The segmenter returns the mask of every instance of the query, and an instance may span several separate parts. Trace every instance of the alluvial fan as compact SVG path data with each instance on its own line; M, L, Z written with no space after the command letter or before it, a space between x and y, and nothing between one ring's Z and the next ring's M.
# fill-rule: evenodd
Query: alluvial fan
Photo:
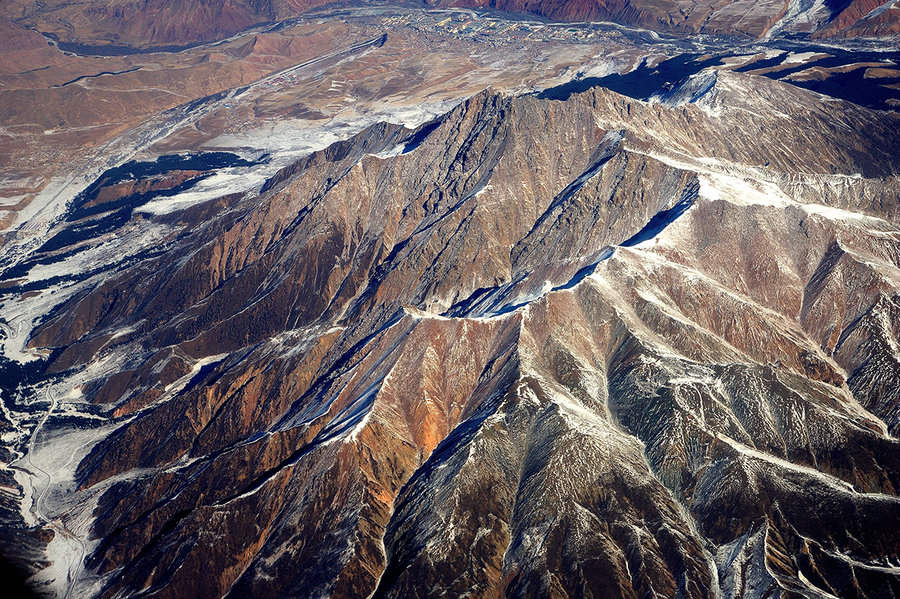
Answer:
M416 130L382 122L283 168L255 194L228 196L164 214L141 215L165 234L55 307L33 332L28 346L49 351L41 373L19 373L23 381L50 380L46 400L56 407L62 388L77 388L93 422L48 435L30 452L38 469L50 451L65 452L72 473L66 485L34 490L52 546L82 543L71 570L70 596L115 597L748 597L900 597L900 150L900 115L866 109L755 75L708 68L646 103L598 87L560 99L484 91ZM138 191L107 175L56 243L36 250L33 261L43 265L84 243L97 215L115 214ZM155 189L171 189L213 167L179 164L154 178Z

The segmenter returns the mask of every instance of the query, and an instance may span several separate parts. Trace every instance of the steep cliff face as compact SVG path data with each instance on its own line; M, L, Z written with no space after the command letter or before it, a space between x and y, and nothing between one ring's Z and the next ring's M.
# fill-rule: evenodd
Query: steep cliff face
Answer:
M360 597L650 597L876 596L900 590L900 468L898 362L900 263L900 116L857 107L750 74L705 71L650 104L597 88L562 101L482 92L417 130L381 123L286 168L255 194L154 218L189 230L61 305L33 334L31 346L54 349L47 371L81 379L83 392L111 428L79 463L70 498L89 506L90 538L82 590L95 596Z

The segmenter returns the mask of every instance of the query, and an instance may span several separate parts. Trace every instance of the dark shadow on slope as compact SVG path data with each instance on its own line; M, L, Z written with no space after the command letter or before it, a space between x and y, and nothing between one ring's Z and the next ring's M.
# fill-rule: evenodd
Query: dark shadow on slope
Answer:
M596 261L589 264L578 270L568 282L553 288L552 291L565 290L573 288L579 283L593 273L599 264L613 255L614 251L613 247L607 247L601 252Z
M699 191L699 183L695 182L685 189L680 200L671 208L661 211L654 215L651 219L639 232L620 244L622 247L631 247L655 237L691 207L696 199Z
M438 128L443 123L443 119L440 118L422 125L418 128L408 140L405 140L402 154L406 154L411 152L418 148L432 132Z
M824 0L824 5L832 12L827 21L827 22L831 22L852 4L852 0Z
M523 240L535 233L552 216L561 217L557 209L572 198L584 185L600 172L604 165L612 159L621 147L621 143L624 138L624 130L608 132L597 146L590 160L590 165L555 197L531 228Z
M720 60L699 62L700 54L683 54L661 62L654 67L648 66L645 58L632 72L624 74L612 74L602 77L593 77L572 81L556 87L549 88L537 94L540 99L566 100L574 94L585 92L595 87L602 87L635 99L647 99L654 93L668 84L673 84L684 79L706 67L718 64Z
M11 599L37 599L41 596L27 584L27 574L4 554L9 550L5 549L2 555L0 553L0 581L2 581L3 597Z

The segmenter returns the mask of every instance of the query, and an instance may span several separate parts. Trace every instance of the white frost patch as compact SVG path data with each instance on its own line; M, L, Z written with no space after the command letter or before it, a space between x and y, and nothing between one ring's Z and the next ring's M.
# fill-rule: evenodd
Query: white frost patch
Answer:
M271 174L264 171L271 169L225 168L202 180L188 191L170 197L160 196L137 208L135 212L159 215L186 208L192 205L232 194L245 192L259 189Z
M449 111L462 100L444 100L410 106L395 106L387 103L360 112L350 106L327 121L299 119L282 119L265 123L255 129L233 134L223 134L207 142L204 147L209 150L238 152L253 149L256 153L264 152L272 154L270 176L280 168L316 151L321 150L336 142L349 138L371 125L381 122L402 125L409 129L413 129Z
M888 1L872 10L864 16L861 20L865 20L876 17L880 15L888 10L892 9L898 5L899 0L888 0Z
M367 424L372 413L370 409L362 418L347 434L344 440L345 444L346 443L354 442Z
M491 190L492 190L492 186L488 183L487 185L483 187L476 192L473 197L478 197Z
M38 264L31 268L26 277L29 282L44 282L47 287L27 294L13 295L0 304L0 315L9 326L0 325L7 337L0 342L0 351L7 358L21 362L33 360L39 354L25 348L35 324L40 318L96 280L94 276L82 282L68 281L64 278L76 273L98 273L96 277L107 277L109 273L103 273L102 268L118 263L129 256L161 242L169 232L168 227L144 222L139 226L128 226L116 232L115 236L99 239L97 244L67 257L62 261L50 264ZM60 282L50 285L50 280L59 277L63 278Z
M445 321L452 320L451 318L443 316L443 315L418 309L413 306L403 306L403 311L416 320L425 319L443 320Z
M57 597L66 597L70 595L69 589L73 583L75 574L83 558L80 546L72 542L72 538L60 530L54 529L54 537L46 547L45 558L51 563L48 567L35 574L31 580L36 586L48 585Z
M740 453L778 466L782 468L799 472L816 479L830 487L839 489L845 492L855 493L856 491L852 485L840 479L811 468L799 465L766 453L762 452L743 444L738 441L720 433L715 434L716 439L725 443Z
M333 120L327 125L316 124L318 122L301 119L284 119L278 121L265 123L254 129L239 133L219 135L205 144L205 148L212 151L233 151L243 148L250 148L275 154L277 153L276 161L282 163L276 169L289 164L290 160L277 160L286 156L296 159L322 149L353 134L338 134L341 125Z
M616 72L617 64L609 60L596 63L579 71L578 76L580 78L601 78L607 76Z
M450 111L462 101L461 99L451 99L434 102L429 102L408 106L393 106L386 104L365 115L363 121L368 120L370 124L381 121L396 124L401 124L410 129L414 129Z
M757 205L775 207L787 207L793 202L773 183L720 174L704 173L698 177L700 185L699 196L711 200L724 200L734 204L745 206Z
M756 53L752 54L745 54L733 56L727 56L721 59L724 67L727 68L738 68L752 62L759 54ZM781 54L781 51L776 51L775 55ZM768 54L768 50L765 58L771 58Z
M673 89L666 92L653 94L649 99L649 103L659 103L668 107L674 107L689 103L696 103L714 89L718 80L717 69L705 69L691 75L684 81ZM708 113L715 113L709 105L704 104L697 104Z
M7 358L22 363L30 362L38 358L38 353L27 348L27 343L35 323L40 317L47 313L57 305L65 301L80 290L80 285L69 284L54 286L43 291L38 295L26 298L21 296L7 300L4 304L0 305L0 317L6 320L8 326L0 323L0 327L7 337L0 342L0 352Z
M31 508L35 503L35 492L31 474L19 468L12 468L13 478L19 484L23 491L23 495L19 505L21 514L26 525L30 527L39 525L40 523L33 513Z
M204 366L220 361L229 354L223 353L203 358L196 361L189 372L168 385L158 400L150 405L156 406L174 397L187 386L190 382Z
M545 279L539 288L523 295L517 295L510 297L506 296L506 293L515 288L518 284L513 284L499 288L494 292L490 294L486 300L492 296L498 295L501 297L489 302L487 306L480 309L473 310L470 316L478 318L492 318L514 312L522 308L526 308L532 303L542 298L551 292L554 287L553 282ZM478 302L483 304L485 300ZM528 285L528 281L524 284Z
M880 223L884 224L884 221L878 218L850 211L818 204L802 204L803 210L812 215L816 215L821 216L830 220L855 220L867 222L873 224Z
M402 154L407 144L403 143L399 144L392 148L375 154L368 154L379 159L387 159L391 158L396 157Z
M92 429L70 429L44 434L40 426L35 430L28 454L18 461L19 472L16 477L26 491L23 506L31 514L27 522L44 523L54 531L54 537L46 549L46 558L51 564L33 576L32 581L38 585L45 585L58 597L75 596L75 586L83 571L83 564L88 552L87 543L93 518L92 513L99 494L95 491L73 493L75 486L74 477L77 466L94 445L118 427L114 424Z
M71 177L53 177L44 189L34 197L28 205L18 213L15 222L7 231L19 231L27 234L40 232L42 228L64 213L66 205L92 180L88 174L80 177L73 176Z
M124 227L105 239L97 238L91 241L103 240L96 245L81 251L59 262L48 264L38 264L29 271L27 277L30 282L42 281L56 277L63 277L77 273L87 273L101 267L119 263L126 257L163 242L169 231L168 227L150 225L139 227Z
M826 55L820 52L789 52L782 62L781 65L787 65L804 64L810 61L811 59L819 57L825 57Z
M733 204L744 206L766 206L778 208L798 207L810 215L816 215L834 221L844 221L851 220L875 226L883 226L889 224L879 218L838 208L818 204L796 202L784 193L776 184L771 182L719 174L706 173L699 176L701 197L711 200L723 200Z
M877 228L869 231L876 234L886 227L891 229L895 227L883 219L851 211L819 204L798 202L791 197L775 182L767 179L765 173L759 168L727 163L708 157L690 157L686 156L682 159L654 152L648 152L627 148L631 152L644 155L679 169L697 172L700 186L699 196L710 201L722 200L740 206L764 206L778 208L797 207L812 215L816 215L835 221L854 221L858 224L864 223ZM840 178L850 180L862 179L859 174L849 175L815 175L821 179Z
M334 143L350 138L371 125L381 122L401 125L411 130L448 112L459 103L462 99L445 100L408 106L394 106L386 99L383 104L361 111L350 105L328 121L299 119L281 119L264 123L253 129L236 133L219 135L203 145L206 150L258 155L271 154L270 160L264 164L257 165L249 171L244 167L220 170L216 175L202 181L191 190L170 198L161 197L136 211L161 214L224 195L257 189L279 170L317 151L323 150ZM383 159L397 156L405 150L402 144L373 156Z
M785 31L808 31L817 27L820 22L826 19L829 11L825 8L824 0L814 0L810 6L799 0L789 0L788 8L784 16L775 23L766 33L762 40L768 40Z
M580 403L562 394L553 393L553 403L560 408L560 413L568 423L572 429L584 433L589 433L593 436L612 437L612 432L607 423L600 414L592 411L585 407Z

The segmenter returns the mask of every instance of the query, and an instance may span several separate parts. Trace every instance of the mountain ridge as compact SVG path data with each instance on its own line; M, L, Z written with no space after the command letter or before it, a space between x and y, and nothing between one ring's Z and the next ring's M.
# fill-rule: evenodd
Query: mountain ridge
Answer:
M900 446L894 437L897 404L881 404L866 389L888 385L895 371L885 364L898 319L880 316L895 304L898 275L896 204L884 205L849 190L873 179L897 186L896 139L884 125L898 119L752 75L720 71L703 95L688 103L645 103L599 88L559 100L481 92L417 132L379 123L286 169L257 197L245 197L221 214L200 216L166 254L130 268L62 305L34 332L31 347L55 347L50 368L65 377L85 372L84 398L114 412L118 430L96 444L78 465L75 493L97 498L88 570L100 578L100 597L141 592L273 597L289 593L392 597L429 593L528 596L632 596L652 592L674 596L747 596L749 589L870 596L897 580L886 565L896 559ZM827 205L797 201L787 193L833 180L844 182ZM102 356L131 356L117 374L101 370ZM687 81L674 94L695 98ZM827 332L828 322L843 322L840 333Z

